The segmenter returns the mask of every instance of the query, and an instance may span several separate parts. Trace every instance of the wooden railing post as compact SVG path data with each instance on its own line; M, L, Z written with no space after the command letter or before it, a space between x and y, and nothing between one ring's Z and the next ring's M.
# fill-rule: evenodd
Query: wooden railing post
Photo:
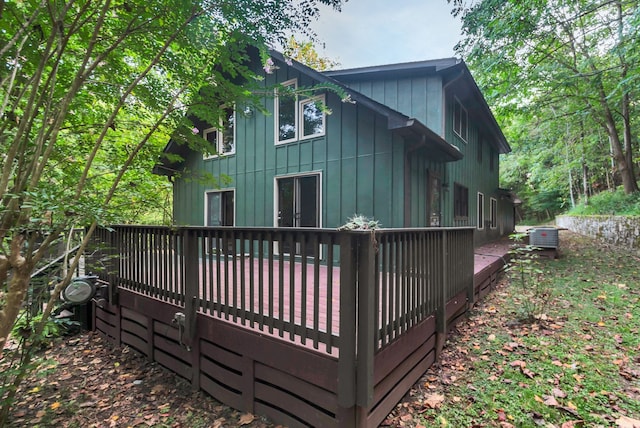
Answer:
M110 305L118 305L117 296L117 288L120 276L120 259L122 252L120 229L115 228L112 232L105 228L107 245L106 253L108 254L108 260L106 260L108 284L108 294L107 298Z
M442 271L442 275L440 295L440 299L438 303L436 323L437 326L436 349L437 358L439 356L444 346L447 332L447 316L446 312L448 284L449 280L448 269L448 247L447 242L448 236L447 231L443 229L441 235L442 243L441 241Z
M465 274L464 277L467 284L467 309L471 308L475 302L474 266L474 249L473 245L464 245L464 249L463 266ZM464 231L465 235L462 242L473 242L473 231ZM468 234L472 235L468 238L467 238Z
M376 313L375 308L375 289L376 285L375 270L375 232L363 232L358 235L358 257L357 290L358 294L357 327L357 368L356 372L357 388L357 405L366 409L373 403L374 377L374 352L375 330L374 317Z
M339 237L340 259L340 304L339 335L340 339L338 369L338 404L343 408L348 409L354 407L356 403L356 325L356 273L357 253L353 241L353 234L342 231Z
M191 347L196 331L196 322L199 291L199 257L198 238L193 230L185 229L183 236L183 249L184 253L182 258L183 264L185 295L185 320L183 344Z

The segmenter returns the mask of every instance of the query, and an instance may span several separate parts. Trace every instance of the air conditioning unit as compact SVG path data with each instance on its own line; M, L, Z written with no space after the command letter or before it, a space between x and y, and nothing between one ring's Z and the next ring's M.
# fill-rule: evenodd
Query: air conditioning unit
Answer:
M559 240L558 229L553 227L542 227L529 230L529 244L536 247L545 248L550 248L557 249L559 244Z

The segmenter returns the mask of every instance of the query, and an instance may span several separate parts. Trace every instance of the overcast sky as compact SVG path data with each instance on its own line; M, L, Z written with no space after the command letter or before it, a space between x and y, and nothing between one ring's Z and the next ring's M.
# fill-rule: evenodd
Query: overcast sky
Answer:
M451 5L445 0L349 0L342 6L342 12L335 12L329 8L322 8L319 20L311 26L318 34L320 40L324 42L324 48L318 45L318 50L321 55L340 62L340 69L366 66L444 58L454 56L454 47L460 38L460 20L451 16Z

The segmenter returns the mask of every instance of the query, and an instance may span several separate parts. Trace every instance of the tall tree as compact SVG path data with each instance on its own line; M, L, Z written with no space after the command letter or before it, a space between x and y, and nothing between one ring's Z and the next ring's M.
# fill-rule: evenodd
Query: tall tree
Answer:
M637 178L634 168L638 146L633 119L637 114L638 83L640 78L640 63L638 30L640 26L638 0L540 0L529 2L510 0L482 0L468 7L463 0L449 0L454 6L454 13L462 17L464 38L457 50L467 57L472 68L476 70L484 91L500 111L532 110L541 121L568 121L573 129L580 129L577 133L581 146L587 139L600 140L596 137L600 132L607 137L615 172L627 193L638 192Z
M252 98L240 84L259 78L250 71L250 46L266 54L268 44L283 43L291 32L306 32L309 22L317 16L320 2L338 9L343 0L204 0L200 1L152 0L141 2L124 0L70 1L25 0L0 2L0 197L0 350L4 346L27 293L32 272L52 244L60 239L63 232L74 225L89 226L83 248L98 224L126 221L132 210L123 208L133 205L147 183L141 183L141 171L150 169L170 135L194 146L205 144L193 132L184 115L188 108L216 124L221 104ZM73 269L57 285L43 317L47 318L55 298L70 281ZM78 265L80 252L73 261Z

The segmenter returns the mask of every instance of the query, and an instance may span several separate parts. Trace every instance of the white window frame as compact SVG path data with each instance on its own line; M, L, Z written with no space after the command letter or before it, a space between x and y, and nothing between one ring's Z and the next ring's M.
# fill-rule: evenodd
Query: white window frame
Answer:
M498 212L497 199L492 197L490 199L490 217L491 224L490 228L492 229L496 229L497 227L497 210Z
M469 126L468 113L466 109L457 97L454 97L453 114L453 121L452 119L454 133L464 142L467 143L468 139L469 130ZM460 124L456 123L456 110L458 107L460 110Z
M484 194L478 191L477 196L477 229L480 230L484 230L485 212L484 205Z
M318 228L322 228L323 224L322 220L323 206L322 187L323 189L323 170L313 171L280 175L274 176L273 186L274 190L273 209L273 223L275 228L278 228L278 212L280 207L278 205L278 180L285 178L294 178L310 176L318 176L318 205L317 209L318 219ZM275 242L274 254L279 255L280 253L278 242ZM318 253L319 260L323 258L322 244Z
M313 97L307 98L299 102L299 113L298 111L299 122L298 126L299 132L299 139L301 140L323 136L325 135L326 131L326 115L324 111L325 99L325 95L319 95ZM322 114L322 132L308 135L304 135L304 106L311 103L317 104Z
M288 139L280 141L279 138L280 121L279 120L279 101L278 88L275 89L274 110L275 123L274 132L274 140L276 145L289 143L298 140L299 127L298 98L296 94L295 98L294 115L294 123L295 129L293 138ZM293 86L294 90L297 90L298 86L297 79L292 79L281 83L280 86L283 87L288 87Z
M209 215L208 208L209 210L208 197L209 194L221 193L232 192L233 194L233 215L232 226L236 226L236 206L237 202L236 197L236 188L223 188L225 189L206 190L204 193L204 220L203 222L204 226L208 226L215 227L208 224Z
M216 148L215 146L216 153L208 155L203 154L203 160L207 160L226 156L235 155L236 151L237 137L236 139L237 131L237 125L236 121L237 117L236 107L234 104L233 109L233 150L225 153L221 152L224 146L224 118L221 118L220 122L218 127L214 127L208 128L203 130L203 137L206 141L208 134L216 132L218 134L216 140ZM225 110L227 108L222 108Z

